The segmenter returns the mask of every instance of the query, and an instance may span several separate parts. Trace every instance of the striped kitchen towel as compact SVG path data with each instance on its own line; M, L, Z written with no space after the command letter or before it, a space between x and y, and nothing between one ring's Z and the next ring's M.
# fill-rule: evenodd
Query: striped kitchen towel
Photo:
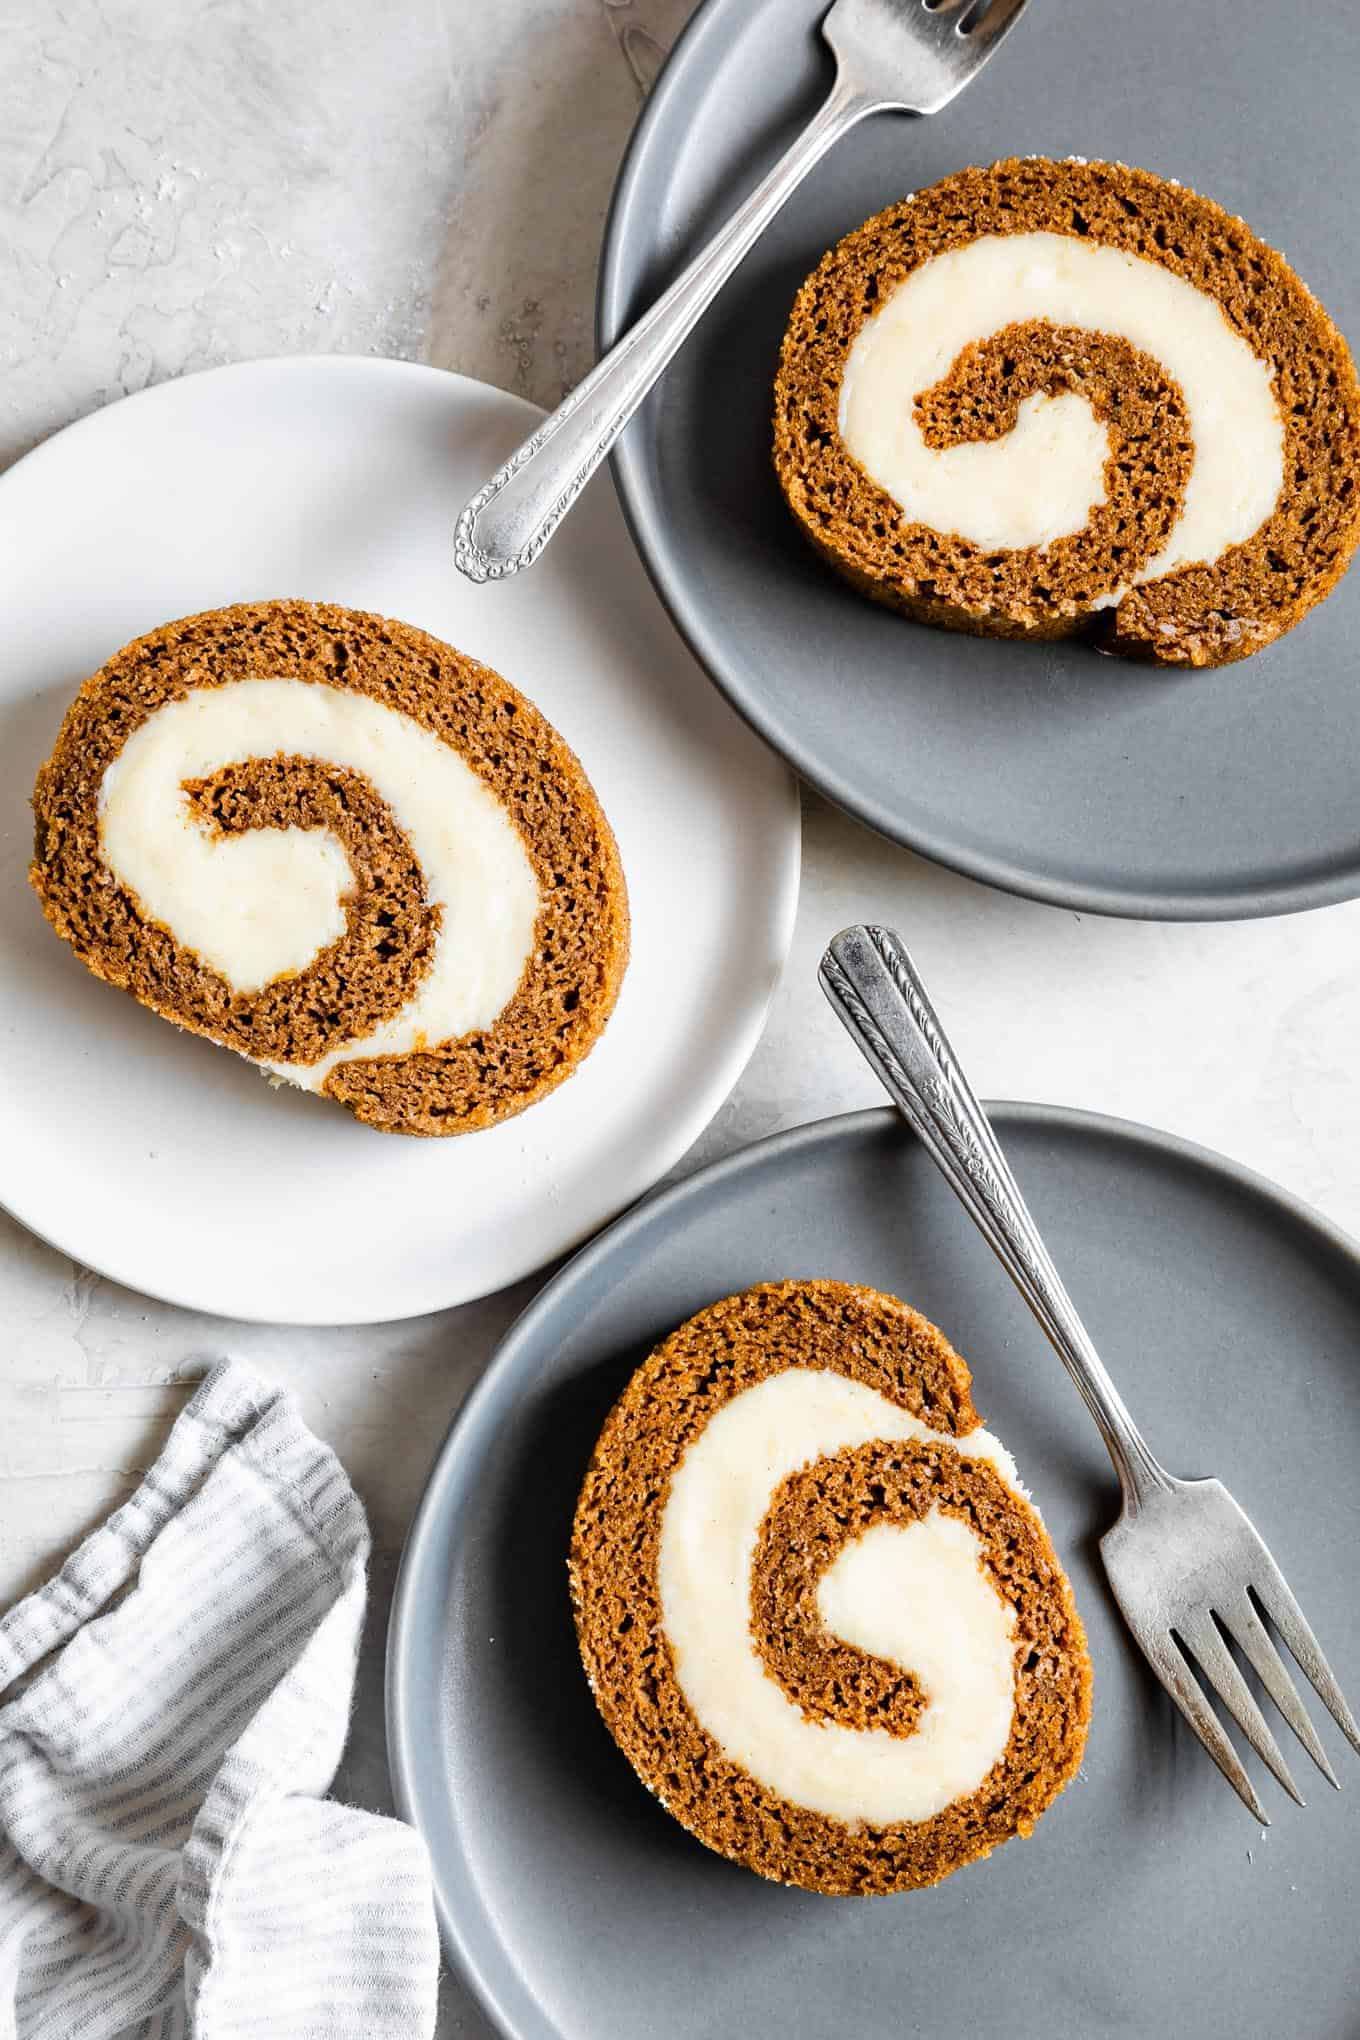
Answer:
M364 1607L369 1536L362 1506L334 1455L308 1432L289 1400L232 1363L206 1377L133 1497L86 1540L55 1578L0 1620L0 2040L239 2040L254 2034L277 2040L417 2040L434 2032L438 1953L428 1862L419 1836L399 1822L325 1801L345 1743Z

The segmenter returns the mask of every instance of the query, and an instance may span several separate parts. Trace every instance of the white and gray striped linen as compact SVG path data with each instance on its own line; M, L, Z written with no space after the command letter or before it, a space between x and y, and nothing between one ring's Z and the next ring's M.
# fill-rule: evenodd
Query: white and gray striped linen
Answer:
M247 2040L418 2040L433 2033L439 1956L428 1863L420 1837L399 1822L325 1801L346 1737L364 1606L369 1536L362 1507L336 1457L308 1432L289 1400L231 1363L208 1375L133 1497L86 1540L57 1576L0 1620L0 1704L0 1767L0 2040Z

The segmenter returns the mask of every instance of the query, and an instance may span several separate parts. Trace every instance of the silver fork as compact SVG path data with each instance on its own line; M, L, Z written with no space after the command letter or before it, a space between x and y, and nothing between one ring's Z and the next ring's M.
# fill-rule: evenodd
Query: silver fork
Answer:
M867 115L882 111L937 113L971 81L1021 14L1026 0L836 0L823 22L823 34L837 58L836 82L826 102L779 162L656 302L462 510L455 531L455 563L473 581L499 580L532 564L694 325L790 195L835 142Z
M1217 1479L1183 1480L1168 1474L1148 1448L1093 1347L1033 1221L984 1111L959 1067L904 945L889 929L855 926L834 938L823 959L819 977L832 1006L1012 1278L1069 1371L1106 1442L1124 1493L1120 1517L1100 1542L1112 1590L1136 1641L1210 1755L1259 1822L1269 1824L1251 1781L1194 1674L1191 1659L1251 1745L1295 1802L1304 1803L1225 1638L1231 1638L1329 1784L1339 1783L1261 1616L1266 1613L1353 1747L1360 1751L1360 1731L1311 1629L1266 1545L1233 1497Z

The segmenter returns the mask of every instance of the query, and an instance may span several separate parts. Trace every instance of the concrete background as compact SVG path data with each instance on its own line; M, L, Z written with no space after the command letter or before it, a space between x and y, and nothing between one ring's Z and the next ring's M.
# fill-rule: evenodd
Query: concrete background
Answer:
M458 369L551 405L589 365L595 262L611 182L646 85L690 8L679 0L332 0L325 7L283 0L0 0L0 466L93 407L184 371L258 355L317 350L404 356ZM1152 1122L1226 1150L1360 1233L1360 1095L1348 1078L1360 1017L1360 904L1267 923L1202 928L1105 922L1019 902L930 868L808 800L803 904L792 960L766 1036L742 1082L685 1167L779 1127L877 1100L815 988L815 964L828 935L851 918L893 921L905 931L982 1092L1084 1105ZM137 1480L207 1357L233 1351L290 1387L349 1468L370 1510L376 1546L372 1606L353 1736L339 1790L374 1807L387 1803L381 1657L392 1576L436 1440L533 1285L442 1315L381 1329L298 1331L203 1320L124 1291L53 1253L0 1214L0 1606L35 1585ZM487 2029L449 1981L440 2033L481 2037Z

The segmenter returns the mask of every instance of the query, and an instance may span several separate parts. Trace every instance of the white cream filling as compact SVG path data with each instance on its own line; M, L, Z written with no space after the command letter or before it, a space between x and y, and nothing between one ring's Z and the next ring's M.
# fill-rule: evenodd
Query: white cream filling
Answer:
M1014 431L1003 438L935 450L927 446L914 419L914 401L946 375L964 347L1019 321L1040 319L1120 336L1157 359L1184 394L1194 443L1194 462L1181 513L1162 552L1131 579L1146 582L1189 562L1209 562L1253 534L1274 509L1283 483L1283 426L1273 395L1271 370L1234 330L1216 299L1159 265L1089 239L1044 233L989 236L926 261L901 282L857 335L847 358L840 399L840 433L850 453L902 508L904 518L965 538L989 552L1042 546L1082 528L1103 496L1108 435L1083 397L1070 393L1025 399Z
M1014 1612L983 1569L981 1543L964 1522L936 1511L910 1526L879 1524L845 1547L819 1583L819 1610L828 1628L845 1641L918 1674L927 1700L916 1733L906 1738L809 1720L770 1675L757 1652L751 1628L751 1576L759 1526L781 1481L818 1458L877 1440L939 1442L992 1462L1009 1485L1022 1493L1014 1463L999 1441L981 1428L958 1440L943 1437L864 1384L831 1371L794 1368L768 1378L724 1404L689 1447L672 1478L659 1539L658 1579L663 1619L680 1688L695 1715L727 1755L769 1790L797 1805L848 1823L888 1824L924 1820L977 1787L1007 1746L1014 1706Z
M245 995L302 970L343 932L353 874L342 844L327 831L267 828L222 837L191 813L183 785L244 761L294 754L360 771L386 801L409 838L423 875L427 898L441 906L442 922L431 966L414 998L391 1020L311 1064L266 1064L273 1073L316 1091L337 1062L359 1056L400 1055L490 1025L512 997L532 949L540 895L524 843L500 801L457 753L414 719L359 692L277 677L200 688L161 708L136 730L104 775L99 798L101 852L117 878L135 894L143 911Z

